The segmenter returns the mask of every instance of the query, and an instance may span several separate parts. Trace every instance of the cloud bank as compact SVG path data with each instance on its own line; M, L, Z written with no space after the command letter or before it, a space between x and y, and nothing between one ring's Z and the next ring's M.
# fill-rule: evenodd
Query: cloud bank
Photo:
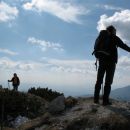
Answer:
M95 67L93 61L81 60L68 60L52 59L48 59L37 62L31 61L17 61L11 60L11 59L6 57L2 57L1 59L0 57L0 72L2 72L4 78L4 75L8 72L9 72L8 74L9 76L9 73L13 73L15 72L19 74L19 72L21 76L23 76L22 80L23 84L25 82L32 83L36 82L41 83L47 82L45 83L50 84L53 86L59 85L70 86L76 86L85 85L85 87L87 83L89 83L93 82L94 75L96 74Z
M21 81L22 79L22 84L25 83L37 84L37 85L41 83L41 84L45 83L49 86L53 86L54 87L58 86L62 87L67 90L71 86L72 90L75 88L79 89L81 88L84 90L86 88L93 91L96 80L96 72L94 64L95 61L91 60L66 60L54 59L42 58L42 60L38 62L30 61L15 61L10 59L6 57L2 57L1 59L0 57L0 72L3 74L1 78L1 82L4 81L5 83L5 79L15 72L19 74ZM130 58L126 56L124 56L119 58L119 63L118 63L115 75L113 85L111 86L120 87L125 86L129 84L130 79L128 71L130 71Z
M14 61L6 57L2 57L1 59L0 57L0 66L1 70L7 70L5 69L12 70L21 70L26 71L33 70L34 69L36 65L28 62L16 61Z

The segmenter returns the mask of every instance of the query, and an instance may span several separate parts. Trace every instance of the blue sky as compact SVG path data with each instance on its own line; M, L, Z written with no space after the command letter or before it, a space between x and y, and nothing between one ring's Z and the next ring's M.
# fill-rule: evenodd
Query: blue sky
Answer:
M97 0L12 0L1 0L0 3L0 71L0 82L3 86L7 87L7 80L11 78L14 72L17 73L21 80L20 90L26 90L30 87L35 86L39 86L48 87L53 89L64 93L70 95L84 95L93 92L94 86L96 79L96 73L94 64L95 58L91 54L93 50L93 45L98 33L101 29L105 29L109 25L114 25L117 30L117 34L124 42L130 46L130 24L130 8L129 10L130 1L116 0L105 0L101 1ZM119 60L116 71L113 85L113 89L120 87L123 87L130 84L130 54L120 49L119 50Z

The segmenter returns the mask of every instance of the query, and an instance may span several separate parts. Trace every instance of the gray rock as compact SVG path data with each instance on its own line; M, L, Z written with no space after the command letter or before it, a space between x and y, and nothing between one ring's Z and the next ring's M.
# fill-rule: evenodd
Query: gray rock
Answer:
M22 117L24 116L19 115L15 120L11 122L12 126L15 128L19 127L20 125L26 123L29 119L26 117Z
M64 111L65 107L65 99L64 95L60 96L59 96L52 101L49 105L48 107L48 111L53 114L56 114L61 112Z

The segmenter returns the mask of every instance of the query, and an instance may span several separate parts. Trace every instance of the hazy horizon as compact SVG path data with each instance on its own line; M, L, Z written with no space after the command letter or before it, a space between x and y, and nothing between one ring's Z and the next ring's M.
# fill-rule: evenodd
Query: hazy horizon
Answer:
M70 86L55 86L51 85L53 86L49 86L46 84L41 84L37 85L37 83L35 84L23 84L23 83L18 87L18 91L25 92L29 91L27 90L34 87L36 88L40 87L41 88L45 88L52 89L52 91L56 91L60 93L62 93L66 96L77 96L75 97L82 96L93 95L94 90L94 86L85 86L87 87L81 86L79 87L78 85L77 87L73 86L74 87ZM12 83L7 84L9 83L7 82L8 83L4 83L0 84L0 86L1 84L3 88L9 88L11 91L13 88ZM123 88L129 86L130 86L130 85L126 85L128 86L120 86L117 88L114 86L112 86L112 90L114 90L119 88ZM100 95L102 92L101 90ZM70 87L71 87L72 87L71 89Z

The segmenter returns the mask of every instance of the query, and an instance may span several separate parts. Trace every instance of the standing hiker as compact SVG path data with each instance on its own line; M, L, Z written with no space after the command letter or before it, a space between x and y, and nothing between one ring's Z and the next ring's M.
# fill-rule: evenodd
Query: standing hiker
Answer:
M18 86L20 85L20 81L19 78L15 72L14 75L11 80L8 80L8 82L12 82L13 89L14 91L18 91Z
M123 42L117 35L116 37L116 31L115 27L111 25L106 28L106 30L101 31L97 39L96 40L93 55L94 53L95 57L99 60L99 65L97 75L97 80L95 85L94 98L94 103L99 103L99 95L101 88L101 86L103 82L104 74L106 74L105 77L104 89L103 100L103 105L111 105L111 102L109 101L109 97L111 89L111 87L113 80L115 71L117 60L118 62L118 55L117 48L119 47L129 52L130 52L130 47L129 47L125 44Z

